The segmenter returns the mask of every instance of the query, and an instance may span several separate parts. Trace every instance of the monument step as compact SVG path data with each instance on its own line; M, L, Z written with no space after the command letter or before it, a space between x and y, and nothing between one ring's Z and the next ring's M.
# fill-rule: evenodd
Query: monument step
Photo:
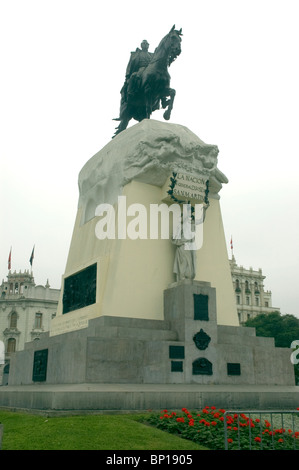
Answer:
M58 415L80 413L107 413L146 412L150 410L160 411L166 408L170 410L179 410L183 407L191 409L199 409L212 404L218 408L252 410L289 410L296 409L298 401L299 386L289 386L241 385L237 384L227 385L207 385L195 383L189 384L169 384L103 383L88 383L50 385L46 384L23 385L0 387L0 409L10 409L48 415L51 411L51 416Z
M275 343L274 338L268 337L256 336L255 328L243 327L227 326L220 325L218 328L218 341L224 344L234 344L254 346L269 347L274 347Z
M102 328L100 327L95 327L95 337L100 338L132 338L140 340L151 341L177 341L177 335L175 331L163 329L143 328L130 327L122 326L106 326Z
M100 316L102 317L95 318L90 320L89 323L91 327L102 326L114 326L136 328L142 328L164 330L170 330L170 323L166 321L162 320L153 320L149 319L135 318L115 316Z

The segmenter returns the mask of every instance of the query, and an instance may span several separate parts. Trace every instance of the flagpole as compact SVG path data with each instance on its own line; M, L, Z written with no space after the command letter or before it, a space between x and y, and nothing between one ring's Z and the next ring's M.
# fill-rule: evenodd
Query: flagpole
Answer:
M10 274L11 272L11 260L12 246L10 249L8 260L8 268Z
M231 242L230 240L231 250L231 256L233 260L233 255L234 257L233 252L233 244L232 235L231 237Z
M32 270L34 255L35 246L34 244L32 251L29 262L30 262L31 268L31 276L33 275L33 271Z

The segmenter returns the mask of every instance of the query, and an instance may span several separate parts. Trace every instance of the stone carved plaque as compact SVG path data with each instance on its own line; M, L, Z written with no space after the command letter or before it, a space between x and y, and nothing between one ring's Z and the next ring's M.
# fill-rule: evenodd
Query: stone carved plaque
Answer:
M199 350L205 350L208 346L211 340L211 337L201 329L200 330L200 331L193 336L193 340L196 346Z
M166 182L163 189L165 188L167 195L166 199L176 202L186 203L190 202L190 204L207 202L208 188L209 182L207 177L200 177L192 174L182 173L176 172L171 175Z
M64 279L63 307L63 314L82 308L83 308L96 302L96 293L97 271L97 265L96 263Z
M199 358L195 360L192 365L192 371L193 375L211 375L213 374L212 367L212 363L208 360L205 358Z
M48 354L48 349L44 349L44 350L35 351L34 353L33 370L32 380L35 382L39 382L46 381L47 370Z
M194 320L197 320L208 321L209 319L208 301L209 299L208 295L198 294L193 294L194 300Z

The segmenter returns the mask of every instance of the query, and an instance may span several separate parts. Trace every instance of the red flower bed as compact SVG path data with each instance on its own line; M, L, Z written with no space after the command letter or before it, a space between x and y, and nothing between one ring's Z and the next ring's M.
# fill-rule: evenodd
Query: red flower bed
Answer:
M147 417L147 421L151 424L168 432L179 434L181 437L192 440L211 449L224 449L225 445L225 435L224 430L226 425L227 429L226 437L229 449L294 449L294 443L296 449L299 450L299 431L292 431L291 429L279 428L272 428L270 423L267 419L263 421L259 418L253 419L247 416L243 413L239 414L229 414L225 415L225 409L218 409L214 406L205 406L203 409L192 412L186 408L182 408L181 412L171 412L164 410L160 414L156 413L152 413Z

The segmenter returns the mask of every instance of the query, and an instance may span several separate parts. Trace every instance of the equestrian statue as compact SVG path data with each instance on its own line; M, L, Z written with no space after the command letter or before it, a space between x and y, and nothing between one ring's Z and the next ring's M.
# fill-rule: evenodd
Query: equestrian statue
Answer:
M129 122L132 118L139 122L145 119L149 119L151 115L155 110L160 109L160 104L165 111L163 115L165 120L169 120L173 106L174 99L176 91L170 87L170 77L168 68L171 64L181 53L181 43L182 29L175 31L175 24L170 31L161 41L154 53L148 52L149 45L147 41L143 40L141 44L141 49L137 48L135 52L132 52L126 71L126 75L124 84L121 90L121 100L119 117L113 120L120 122L113 137L127 128Z

